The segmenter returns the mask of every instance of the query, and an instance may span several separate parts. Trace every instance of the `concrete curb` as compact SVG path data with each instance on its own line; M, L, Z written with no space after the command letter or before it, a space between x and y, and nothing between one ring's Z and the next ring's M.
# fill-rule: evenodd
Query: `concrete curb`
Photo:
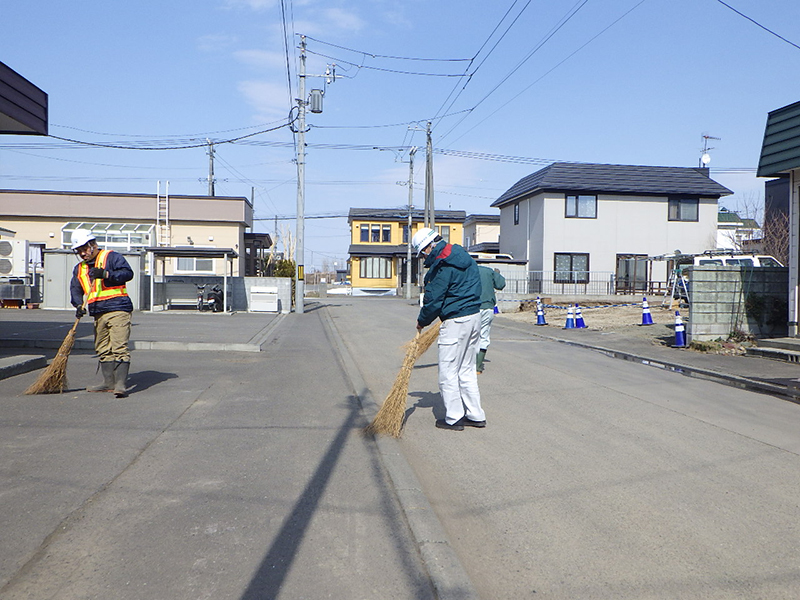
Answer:
M261 352L260 344L242 343L177 342L160 341L133 341L128 343L131 350L195 351L227 351L250 352ZM7 348L22 348L59 349L64 340L33 340L19 339L9 340L0 340L0 347ZM86 350L94 352L94 340L76 339L73 346L74 350Z
M780 396L785 399L800 404L800 388L795 388L773 384L735 375L728 374L679 363L666 361L587 343L544 335L521 327L516 327L495 321L495 325L531 335L531 336L603 353L613 358L621 359L667 370L691 377L712 381L737 388Z
M260 345L256 344L240 343L217 343L195 342L142 341L135 341L130 344L133 350L152 350L175 351L214 351L261 352Z
M443 527L422 490L422 486L401 451L397 439L378 435L375 439L381 460L388 473L400 504L437 597L441 600L480 600L479 596L448 539ZM374 399L326 307L323 314L323 320L330 332L348 378L366 416L370 419L377 413L379 406Z
M43 368L47 366L47 358L43 355L22 355L19 356L0 358L0 379L8 378L20 374Z

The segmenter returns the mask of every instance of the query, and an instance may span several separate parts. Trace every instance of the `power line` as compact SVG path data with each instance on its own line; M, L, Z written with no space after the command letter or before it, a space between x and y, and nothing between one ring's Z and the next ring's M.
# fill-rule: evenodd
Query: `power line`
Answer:
M431 120L433 119L416 119L416 120L405 122L389 124L373 125L351 125L335 126L315 125L311 125L311 127L319 129L360 129L381 128L385 128L414 125ZM460 114L469 110L469 109L443 115L437 118L442 119Z
M531 0L529 0L526 4L509 25L488 53L484 57L471 73L467 73L471 67L473 62L478 56L511 12L519 0L515 0L475 54L470 62L463 76L467 76L467 80L449 104L448 101L458 87L459 82L457 82L453 89L437 111L434 119L438 116L439 112L446 110L450 110L455 103L472 80L473 77L497 47L530 4Z
M458 74L444 74L438 73L416 72L398 70L394 69L390 69L361 64L361 65L348 61L310 50L306 49L309 54L313 54L339 63L350 65L359 69L368 69L398 74L435 77L461 77L464 75Z
M487 99L531 58L588 3L588 0L580 0L577 4L572 7L562 19L520 62L472 107L472 111L482 104ZM439 138L441 140L445 138L461 124L471 112L470 112L450 128L444 135Z
M287 25L286 8L285 4L286 0L281 0L280 4L281 8L281 14L283 33L283 41L285 58L288 89L288 100L289 106L293 106L292 77L291 72L290 57Z
M734 12L753 23L764 30L785 42L796 48L800 49L799 45L787 39L748 16L738 10L732 6L728 4L722 0L716 0L721 4L725 6Z
M272 122L261 124L208 132L198 133L166 134L162 135L163 138L176 138L181 139L190 138L192 139L201 137L205 138L213 135L266 127L283 121L285 119L280 119ZM51 126L97 135L108 136L113 136L137 138L155 137L141 134L109 133L83 129L74 126L52 123Z
M435 58L425 58L405 57L377 54L371 53L342 46L323 41L306 35L307 39L312 40L325 45L352 52L373 58L381 58L401 60L421 61L442 62L471 62L472 59L464 58L447 58L443 59Z
M168 146L153 146L135 145L109 144L70 139L52 135L47 136L61 141L88 146L112 149L135 150L146 150L150 151L161 150L178 150L199 148L208 146L208 142L194 143L184 145ZM213 142L216 144L234 143L258 135L278 130L282 128L287 127L293 123L293 119L281 125L234 138Z
M647 0L640 0L639 2L583 44L547 71L534 81L469 129L453 140L454 143L509 104L563 64L620 21L646 1Z

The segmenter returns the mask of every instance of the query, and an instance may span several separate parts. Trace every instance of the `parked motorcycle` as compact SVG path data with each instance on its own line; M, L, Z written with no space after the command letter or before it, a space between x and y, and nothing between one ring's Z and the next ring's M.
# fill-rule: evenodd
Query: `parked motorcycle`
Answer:
M207 294L207 309L215 312L224 312L224 295L220 284L215 284Z
M201 312L206 310L205 299L205 292L206 284L195 284L197 289L197 310Z
M206 293L206 288L208 284L195 284L197 291L197 310L201 312L205 311L220 312L224 312L224 295L220 285L216 284Z

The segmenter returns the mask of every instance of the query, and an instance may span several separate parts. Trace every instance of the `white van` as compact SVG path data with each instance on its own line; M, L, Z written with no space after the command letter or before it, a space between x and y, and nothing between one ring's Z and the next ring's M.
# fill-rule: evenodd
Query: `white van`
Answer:
M731 253L729 254L705 254L694 257L693 265L713 265L736 266L763 267L783 267L783 265L773 257L768 255L746 254L741 254Z

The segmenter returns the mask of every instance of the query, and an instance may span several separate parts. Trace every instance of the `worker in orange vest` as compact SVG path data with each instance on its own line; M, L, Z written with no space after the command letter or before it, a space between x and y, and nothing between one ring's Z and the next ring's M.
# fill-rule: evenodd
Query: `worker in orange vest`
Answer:
M130 365L130 352L128 348L131 326L132 301L128 295L125 284L133 278L133 272L127 260L119 253L109 250L101 250L92 231L78 229L72 233L72 248L82 261L75 266L70 286L71 302L76 308L76 318L80 318L87 313L95 319L94 330L95 348L103 378L103 384L87 387L88 392L113 392L116 398L127 397L127 381Z

